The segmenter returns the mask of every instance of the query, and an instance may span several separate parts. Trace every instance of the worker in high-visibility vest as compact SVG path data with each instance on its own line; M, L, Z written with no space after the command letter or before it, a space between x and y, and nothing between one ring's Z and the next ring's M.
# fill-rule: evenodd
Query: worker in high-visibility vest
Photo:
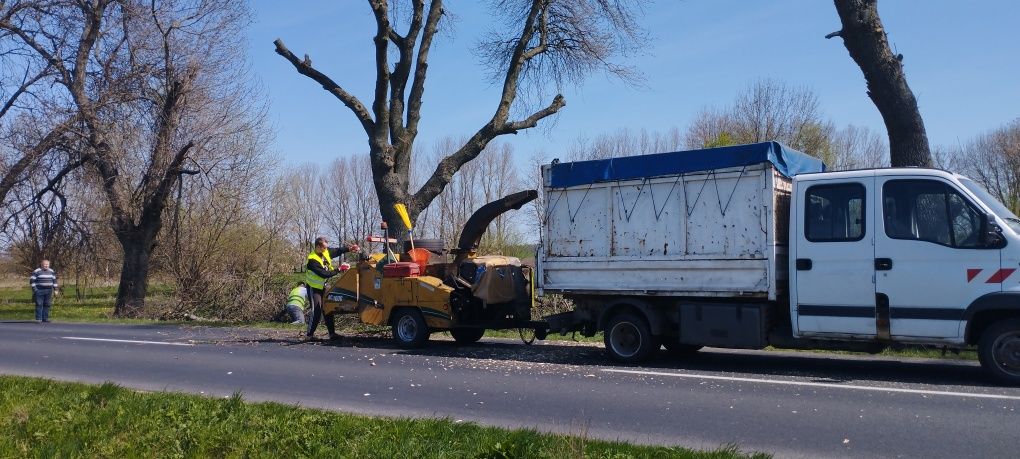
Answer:
M315 240L313 252L308 253L305 276L305 284L307 284L312 311L306 335L307 339L313 339L319 322L323 317L322 304L324 286L326 279L338 275L339 271L335 269L332 260L348 252L355 252L361 250L358 246L353 244L342 248L329 248L326 238L318 236ZM331 313L325 315L325 322L329 335L329 339L334 341L341 339L335 332L335 315Z
M291 324L298 325L296 324L305 325L304 310L308 303L308 294L304 283L300 282L289 292L286 305L283 313L289 314L292 320Z

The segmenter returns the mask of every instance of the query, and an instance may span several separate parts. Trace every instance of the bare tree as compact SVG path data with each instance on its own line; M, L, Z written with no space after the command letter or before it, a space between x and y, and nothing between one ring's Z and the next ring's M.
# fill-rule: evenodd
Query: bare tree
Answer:
M740 92L732 106L723 110L712 108L703 109L688 128L685 141L687 148L705 148L768 141L777 141L822 159L831 170L842 170L881 166L887 163L886 156L887 149L881 139L870 129L849 125L839 128L823 114L817 97L810 89L793 87L776 80L759 80Z
M882 167L888 164L888 151L880 136L873 131L865 127L860 127L850 124L841 129L835 130L827 143L829 147L826 156L823 160L831 170L845 170Z
M980 183L1014 212L1020 211L1020 118L980 136L968 143L960 159L967 174Z
M573 161L600 159L673 151L682 148L684 138L679 128L674 127L662 132L650 132L644 129L637 133L625 128L611 132L603 133L591 138L582 135L576 138L572 144L568 147L566 159Z
M888 36L877 11L877 0L833 0L842 24L841 30L828 34L825 38L841 37L850 55L861 69L867 82L868 94L882 115L888 132L892 167L916 166L930 168L932 161L926 130L914 95L907 83L902 63L903 55L893 53L888 42Z
M241 29L247 24L248 13L244 6L228 0L89 1L53 0L38 7L20 24L6 23L2 26L54 67L56 85L61 88L76 117L76 129L82 147L77 151L100 183L110 211L110 224L124 252L115 313L126 317L138 313L144 303L151 257L174 185L215 138L251 128L246 81L242 78L244 57Z
M827 147L826 142L833 130L832 123L823 117L818 99L814 92L806 88L791 86L779 80L763 79L753 83L739 93L730 109L722 110L710 108L702 110L687 131L686 144L687 148L700 148L769 141L779 141L796 149L815 154Z
M27 24L31 30L32 17L46 4L35 0L0 2L0 205L9 206L8 195L17 186L26 182L44 165L64 175L81 164L75 161L70 167L51 167L65 159L53 157L61 151L57 148L67 140L66 135L75 122L74 115L59 105L48 88L56 74L56 67L48 60L34 53L32 46L16 33ZM53 40L70 40L70 30L54 30L49 38ZM0 215L5 223L0 228L5 227L11 215Z
M493 115L457 149L441 159L419 189L412 194L409 179L414 143L417 136L426 84L430 49L446 15L443 0L411 0L407 15L396 15L398 1L368 0L377 26L374 40L376 81L371 105L367 106L357 97L313 65L310 56L299 57L288 49L280 38L275 41L276 52L288 60L299 73L310 78L351 110L365 131L368 140L374 183L384 219L394 226L400 222L391 205L400 202L406 203L413 220L441 194L458 170L478 156L494 138L533 127L565 106L565 99L558 94L544 107L515 119L512 112L524 110L517 97L532 81L546 88L549 82L578 82L599 68L621 76L633 76L630 68L612 63L614 58L629 51L631 44L643 39L634 19L642 0L493 0L490 4L493 12L507 25L482 42L480 52L491 69L494 80L501 82L500 94ZM406 16L407 28L402 34L393 24ZM396 56L397 61L391 65L390 56Z

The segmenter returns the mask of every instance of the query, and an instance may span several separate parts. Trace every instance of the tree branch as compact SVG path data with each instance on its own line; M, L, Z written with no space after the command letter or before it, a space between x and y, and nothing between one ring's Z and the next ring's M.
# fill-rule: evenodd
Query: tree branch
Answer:
M408 100L407 122L406 127L409 137L409 141L412 143L417 134L417 129L420 119L421 106L428 66L427 62L430 49L433 39L438 30L438 25L443 13L442 0L432 0L430 6L420 47L419 46L416 62L414 78Z
M295 68L301 74L320 84L322 88L333 95L352 111L361 123L366 133L371 137L375 129L375 123L367 109L359 99L346 91L329 77L315 69L307 55L304 61L300 59L286 47L281 39L274 40L276 53L288 60Z
M520 130L531 128L536 126L539 121L556 113L566 105L565 99L561 94L557 94L551 104L544 108L534 113L525 119L520 121L510 122L505 124L497 131L497 135L510 134L515 134Z
M400 37L391 29L391 39L396 45L400 56L390 80L389 122L391 143L395 146L397 154L396 162L398 165L402 162L400 156L407 149L405 144L403 120L405 91L414 58L413 51L422 26L424 5L424 0L414 0L412 18L406 37Z
M377 25L377 33L374 38L376 69L376 81L373 105L373 111L376 121L376 128L374 132L369 134L370 140L378 146L386 145L389 137L389 127L390 117L387 94L389 89L390 76L388 58L389 37L392 30L389 23L388 12L388 0L368 0L374 13Z

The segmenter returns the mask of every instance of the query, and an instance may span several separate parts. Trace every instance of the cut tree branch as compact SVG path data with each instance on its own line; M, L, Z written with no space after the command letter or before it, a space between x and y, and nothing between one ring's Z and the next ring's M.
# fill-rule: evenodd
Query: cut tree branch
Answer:
M348 92L326 75L312 67L310 59L301 60L285 46L281 39L276 39L274 43L276 48L276 53L288 60L295 68L301 74L320 84L322 88L333 95L352 111L361 123L366 133L371 137L375 130L375 123L365 105L356 97Z

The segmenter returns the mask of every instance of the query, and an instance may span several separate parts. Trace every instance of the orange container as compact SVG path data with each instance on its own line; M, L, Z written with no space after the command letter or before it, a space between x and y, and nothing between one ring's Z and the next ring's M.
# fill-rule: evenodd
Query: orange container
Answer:
M411 260L419 266L420 272L425 272L426 266L430 260L431 254L429 250L421 248L415 248L408 251L408 255L410 256Z

